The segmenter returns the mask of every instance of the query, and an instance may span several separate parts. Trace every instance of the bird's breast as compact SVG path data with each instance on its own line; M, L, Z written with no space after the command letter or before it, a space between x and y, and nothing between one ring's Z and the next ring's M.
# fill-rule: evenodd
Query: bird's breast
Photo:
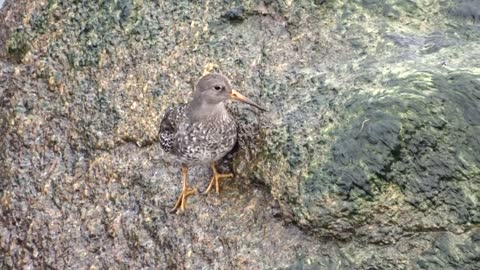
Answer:
M235 121L228 115L214 121L185 122L180 126L178 140L178 155L182 162L189 164L193 164L208 163L220 159L230 151L236 143L237 137L237 127Z

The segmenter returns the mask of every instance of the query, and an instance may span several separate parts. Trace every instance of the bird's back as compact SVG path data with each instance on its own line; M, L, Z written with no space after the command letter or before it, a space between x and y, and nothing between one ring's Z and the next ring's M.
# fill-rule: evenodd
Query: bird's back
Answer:
M177 135L178 129L181 123L186 121L186 114L185 109L187 104L180 104L180 105L167 108L160 124L159 137L161 146L165 152L170 153L175 152L176 142Z

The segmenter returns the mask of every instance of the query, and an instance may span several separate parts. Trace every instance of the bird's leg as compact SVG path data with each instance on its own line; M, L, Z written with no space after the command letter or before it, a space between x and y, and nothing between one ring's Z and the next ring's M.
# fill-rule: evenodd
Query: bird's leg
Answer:
M221 174L217 172L214 161L212 161L211 164L212 172L213 170L213 175L205 193L208 193L213 187L215 184L215 189L217 193L218 194L220 190L219 180L220 180L223 178L229 178L233 177L233 174L232 173L226 174Z
M187 197L194 194L198 191L196 189L188 188L187 183L188 171L188 167L184 165L182 165L183 185L182 193L180 195L172 211L178 210L180 211L184 211L186 207L187 203Z

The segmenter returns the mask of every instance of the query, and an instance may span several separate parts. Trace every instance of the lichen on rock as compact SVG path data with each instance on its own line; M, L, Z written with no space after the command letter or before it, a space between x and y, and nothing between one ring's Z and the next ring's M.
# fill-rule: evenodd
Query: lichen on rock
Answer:
M480 183L480 45L480 32L476 1L340 1L62 1L7 0L0 12L0 181L0 268L88 268L339 269L478 269L478 250ZM184 216L169 213L180 187L180 169L161 151L156 138L162 113L170 104L188 101L197 78L208 71L218 71L228 76L236 89L270 109L264 114L239 104L228 105L240 125L239 146L220 163L221 170L234 169L235 179L223 182L221 195L194 195ZM194 168L190 174L191 184L203 191L211 174L207 168Z

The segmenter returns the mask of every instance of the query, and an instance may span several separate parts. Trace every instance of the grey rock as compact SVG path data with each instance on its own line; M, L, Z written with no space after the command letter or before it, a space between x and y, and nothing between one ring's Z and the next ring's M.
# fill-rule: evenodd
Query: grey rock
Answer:
M233 269L479 269L480 173L480 34L475 1L241 1L30 1L6 1L0 15L0 97L0 269L39 268L89 268L162 269L166 268ZM241 104L228 106L239 123L239 145L221 162L220 171L235 171L236 178L223 182L221 195L192 196L186 215L168 213L181 187L180 172L160 149L157 137L161 114L170 104L188 101L196 79L207 71L219 71L228 76L235 87L270 110L262 115ZM209 168L198 167L190 171L191 184L203 191L210 177Z

